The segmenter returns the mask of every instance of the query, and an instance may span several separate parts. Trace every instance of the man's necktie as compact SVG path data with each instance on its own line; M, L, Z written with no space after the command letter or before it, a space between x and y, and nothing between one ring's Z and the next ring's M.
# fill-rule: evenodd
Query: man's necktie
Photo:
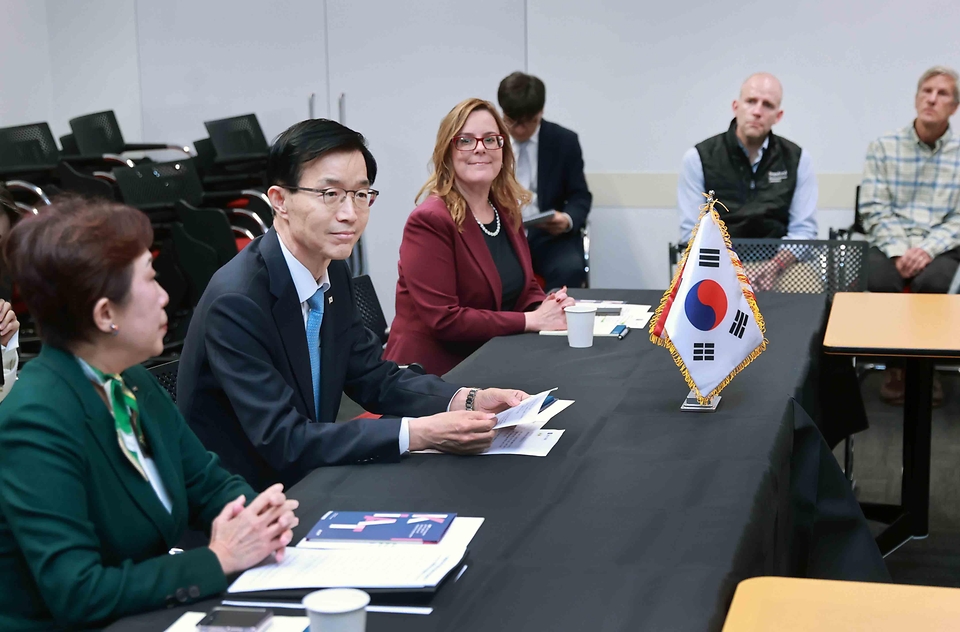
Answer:
M324 291L319 289L307 302L309 307L306 331L310 361L314 396L316 420L320 422L320 411L319 407L320 395L320 330L323 318L324 304Z
M529 154L529 141L518 143L518 155L516 171L516 177L520 185L529 190L531 190L532 185L531 181L532 177L532 172Z

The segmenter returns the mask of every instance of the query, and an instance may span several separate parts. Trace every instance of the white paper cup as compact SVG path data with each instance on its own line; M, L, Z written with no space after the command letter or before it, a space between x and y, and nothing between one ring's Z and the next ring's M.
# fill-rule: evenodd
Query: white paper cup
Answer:
M302 603L308 615L310 623L310 632L364 632L366 623L366 607L370 601L369 595L361 590L349 588L334 588L315 591L305 596Z
M594 321L597 309L596 305L584 304L576 304L564 308L566 317L569 347L578 348L584 348L591 347L593 343Z

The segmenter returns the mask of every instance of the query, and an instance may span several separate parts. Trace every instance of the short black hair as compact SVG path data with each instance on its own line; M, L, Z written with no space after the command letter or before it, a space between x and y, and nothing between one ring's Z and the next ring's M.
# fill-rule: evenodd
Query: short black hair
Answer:
M509 75L500 82L498 93L498 102L505 116L516 122L523 122L530 119L544 109L545 101L545 85L540 79L532 75L517 71Z
M362 135L337 122L326 119L308 119L295 124L279 135L271 146L267 162L266 174L268 186L299 186L304 166L328 153L358 151L363 155L367 171L367 178L372 185L377 175L377 164Z

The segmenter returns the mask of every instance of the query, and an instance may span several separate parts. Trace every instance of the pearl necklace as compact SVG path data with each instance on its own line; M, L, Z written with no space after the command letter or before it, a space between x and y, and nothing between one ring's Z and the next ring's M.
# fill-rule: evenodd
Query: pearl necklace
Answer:
M496 222L496 227L493 232L489 231L481 221L475 216L474 217L482 231L487 235L491 237L495 237L499 235L501 229L501 225L499 216L498 212L496 208L492 203L493 202L488 202L493 210L494 210Z

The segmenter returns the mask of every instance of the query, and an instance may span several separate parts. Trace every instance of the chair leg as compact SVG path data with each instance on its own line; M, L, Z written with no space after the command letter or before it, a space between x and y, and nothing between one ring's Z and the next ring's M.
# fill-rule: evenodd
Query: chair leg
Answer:
M852 489L856 489L856 482L853 477L854 459L854 435L849 435L845 438L844 445L844 473Z

